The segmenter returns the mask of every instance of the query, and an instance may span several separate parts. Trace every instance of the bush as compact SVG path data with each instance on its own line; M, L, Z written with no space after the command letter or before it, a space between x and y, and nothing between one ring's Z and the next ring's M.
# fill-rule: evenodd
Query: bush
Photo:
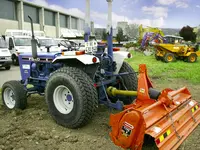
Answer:
M137 43L129 42L131 43L127 43L124 47L128 49L128 48L135 47L139 47L140 45L141 44Z

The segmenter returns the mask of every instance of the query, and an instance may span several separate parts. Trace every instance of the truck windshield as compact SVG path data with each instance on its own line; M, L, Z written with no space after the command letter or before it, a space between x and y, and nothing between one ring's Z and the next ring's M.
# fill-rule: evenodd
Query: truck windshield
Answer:
M41 46L56 46L56 42L52 39L39 39L39 42Z
M7 44L5 40L4 39L0 39L0 48L7 48Z
M15 38L15 46L31 46L31 38Z

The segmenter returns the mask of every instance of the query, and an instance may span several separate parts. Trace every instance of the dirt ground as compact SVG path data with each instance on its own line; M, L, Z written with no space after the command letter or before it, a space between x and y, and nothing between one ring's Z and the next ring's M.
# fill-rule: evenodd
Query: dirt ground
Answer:
M73 130L62 127L56 124L49 114L48 110L43 97L36 95L34 95L28 99L28 108L23 111L19 110L11 111L6 110L2 105L2 101L0 108L0 150L12 150L10 149L19 150L83 150L120 150L120 148L116 147L111 141L108 134L110 130L109 125L108 127L109 115L110 113L106 107L100 106L96 115L92 121L86 126L80 129ZM158 79L154 78L153 81L157 89L162 89L168 87L175 89L187 85L192 94L194 99L200 99L199 95L200 85L192 85L185 81L179 79L167 80L162 82ZM180 150L200 150L200 127L198 127L182 145L181 144Z

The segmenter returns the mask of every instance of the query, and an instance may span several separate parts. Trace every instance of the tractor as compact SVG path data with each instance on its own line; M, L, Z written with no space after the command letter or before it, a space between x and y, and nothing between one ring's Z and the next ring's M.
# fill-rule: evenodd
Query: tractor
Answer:
M31 43L32 49L32 53L24 53L19 55L19 61L21 76L21 81L9 81L3 84L2 91L2 99L5 106L9 109L25 109L27 106L27 97L36 93L44 96L50 113L53 119L60 125L70 128L78 128L87 124L94 115L99 103L100 104L104 104L109 107L122 110L124 104L130 104L134 101L134 96L123 96L115 97L107 95L106 88L112 86L122 90L137 90L137 75L130 65L123 60L126 58L130 58L131 54L127 52L122 52L117 49L113 49L112 40L112 26L111 22L112 12L112 0L107 0L109 8L108 20L108 44L107 53L105 49L97 50L97 43L94 41L89 41L90 37L90 17L89 10L86 14L85 41L86 50L82 51L76 50L73 47L66 44L66 50L58 53L44 52L37 52L38 43L34 35L34 32L32 18L29 16L31 24L32 38ZM87 0L87 11L90 7L90 0Z
M30 16L32 32L32 53L19 54L19 62L22 79L19 81L9 81L4 84L2 90L2 98L3 102L7 108L12 109L18 108L25 109L27 105L27 96L36 93L44 95L52 118L60 125L66 127L75 129L84 126L92 119L99 104L103 104L111 108L122 110L118 113L110 115L110 125L112 129L110 135L113 143L125 149L137 150L141 150L146 139L155 143L157 148L162 149L177 149L180 145L200 123L200 106L197 102L193 100L189 91L186 87L176 90L167 88L162 91L155 90L147 74L147 69L145 64L140 64L138 79L135 71L123 60L132 56L127 52L120 52L118 48L113 48L112 41L112 27L111 23L112 17L112 0L107 0L109 9L108 18L108 45L107 52L103 49L97 49L97 43L94 41L89 41L90 37L89 18L89 8L90 0L87 0L86 26L85 31L85 51L79 51L71 46L66 45L66 51L59 53L37 53L37 40L35 39L32 20ZM31 89L28 85L32 85Z

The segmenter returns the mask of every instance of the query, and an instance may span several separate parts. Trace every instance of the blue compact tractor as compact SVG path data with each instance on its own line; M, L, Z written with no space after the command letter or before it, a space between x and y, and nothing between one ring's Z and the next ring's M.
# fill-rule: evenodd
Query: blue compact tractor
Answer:
M128 90L137 90L137 76L134 71L124 59L132 57L129 52L122 52L117 49L112 47L112 32L111 21L109 22L108 39L108 46L107 51L97 49L97 43L94 41L89 41L89 32L85 32L85 51L79 51L66 44L66 49L61 53L53 53L49 52L37 53L37 41L34 36L33 24L31 17L29 17L31 21L32 35L32 53L19 54L19 62L21 74L21 81L9 81L5 83L2 88L2 99L5 106L9 109L25 109L27 105L27 97L32 94L38 93L36 94L44 95L50 114L57 123L68 128L78 128L85 125L93 116L99 104L103 104L111 108L122 110L124 104L131 104L135 97L120 96L122 97L112 97L107 94L106 90L108 86L113 86L119 89ZM111 8L112 1L108 0L109 8ZM111 10L108 17L111 19ZM32 85L31 88L27 85Z

